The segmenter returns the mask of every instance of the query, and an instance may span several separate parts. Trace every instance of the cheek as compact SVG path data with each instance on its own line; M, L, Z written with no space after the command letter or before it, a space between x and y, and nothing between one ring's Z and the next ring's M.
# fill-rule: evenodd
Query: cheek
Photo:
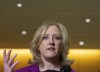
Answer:
M59 50L60 48L61 50L62 44L61 42L57 42L56 45L56 46Z
M59 46L61 46L62 42L60 41L58 41L57 44Z
M40 46L39 44L39 49L40 51L44 50L45 46L45 43L44 42L41 42Z
M60 42L56 44L58 45L56 46L58 55L61 55L62 51L62 43Z
M42 42L39 46L39 50L42 50L43 44Z

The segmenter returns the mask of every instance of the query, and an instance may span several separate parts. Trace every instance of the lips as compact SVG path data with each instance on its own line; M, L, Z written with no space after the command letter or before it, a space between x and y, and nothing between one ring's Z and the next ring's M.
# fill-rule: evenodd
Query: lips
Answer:
M56 49L54 47L50 47L46 50L51 50L52 51Z

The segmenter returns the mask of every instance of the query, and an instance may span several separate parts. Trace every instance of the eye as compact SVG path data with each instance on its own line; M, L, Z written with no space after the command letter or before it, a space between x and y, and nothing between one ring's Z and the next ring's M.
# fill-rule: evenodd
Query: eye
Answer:
M61 37L55 37L55 39L60 40L61 40Z
M44 36L43 39L48 39L48 36Z

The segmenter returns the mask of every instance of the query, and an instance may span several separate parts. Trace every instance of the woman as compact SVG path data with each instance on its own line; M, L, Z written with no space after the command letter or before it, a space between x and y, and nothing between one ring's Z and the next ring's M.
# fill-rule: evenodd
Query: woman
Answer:
M30 50L32 54L33 56L34 54L33 59L35 61L31 61L32 63L32 65L28 66L25 67L15 71L16 72L71 72L71 69L69 65L67 65L68 61L67 63L67 59L66 57L68 53L69 45L69 40L66 28L60 23L55 21L47 21L45 22L40 26L35 34L33 39L31 43L31 48ZM7 55L6 54L6 50L4 50L4 72L13 72L14 68L18 63L18 62L17 60L14 64L13 61L15 59L16 55L15 53L15 57L14 55L10 60L9 58L11 51L10 49Z

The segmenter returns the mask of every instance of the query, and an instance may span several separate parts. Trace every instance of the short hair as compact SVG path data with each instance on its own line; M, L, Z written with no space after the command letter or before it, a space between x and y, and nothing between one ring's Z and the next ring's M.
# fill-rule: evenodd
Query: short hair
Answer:
M65 64L67 60L67 58L69 47L69 39L67 31L65 26L59 22L52 20L49 21L45 21L38 29L34 35L33 39L31 43L31 47L30 50L33 56L33 62L41 62L40 51L39 50L39 46L42 40L42 38L45 33L49 27L53 25L57 26L57 29L58 27L61 32L62 40L62 52L60 56L60 60L62 65L64 63ZM43 31L45 31L44 34L43 33L42 35Z

